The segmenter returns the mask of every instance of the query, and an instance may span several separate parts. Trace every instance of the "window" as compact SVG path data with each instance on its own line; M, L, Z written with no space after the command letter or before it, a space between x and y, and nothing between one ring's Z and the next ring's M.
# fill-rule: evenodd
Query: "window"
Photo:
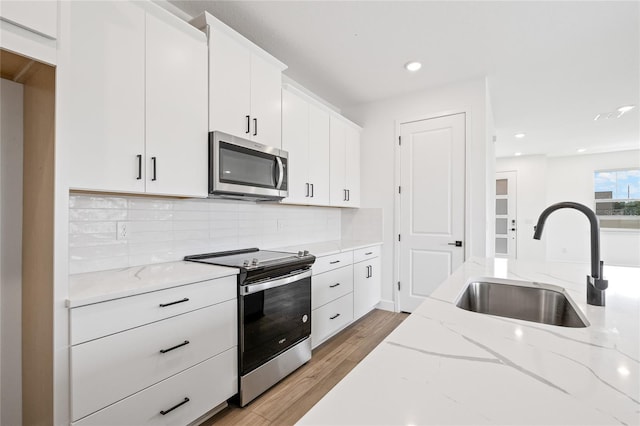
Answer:
M607 228L640 229L640 169L627 169L625 170L614 170L596 171L594 174L594 194L596 213L600 218L601 227Z

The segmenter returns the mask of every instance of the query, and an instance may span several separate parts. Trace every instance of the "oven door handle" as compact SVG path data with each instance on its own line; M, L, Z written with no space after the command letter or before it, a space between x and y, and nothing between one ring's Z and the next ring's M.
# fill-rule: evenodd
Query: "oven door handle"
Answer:
M277 287L283 286L305 278L311 277L312 273L311 269L310 269L301 273L296 273L289 275L284 276L275 280L271 280L267 282L248 285L241 287L241 296L247 295L258 292Z

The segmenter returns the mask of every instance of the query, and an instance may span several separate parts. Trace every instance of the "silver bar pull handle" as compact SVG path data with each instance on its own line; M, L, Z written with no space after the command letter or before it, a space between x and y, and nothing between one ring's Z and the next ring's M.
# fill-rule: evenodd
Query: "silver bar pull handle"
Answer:
M281 189L282 183L283 185L284 175L284 168L283 163L281 157L276 157L276 161L278 168L278 176L277 180L276 189Z

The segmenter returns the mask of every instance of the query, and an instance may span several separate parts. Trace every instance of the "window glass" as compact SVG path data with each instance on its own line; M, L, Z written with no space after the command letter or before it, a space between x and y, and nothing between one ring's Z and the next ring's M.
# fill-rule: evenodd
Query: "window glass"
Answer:
M594 172L594 197L596 214L601 217L601 226L609 228L638 229L640 224L640 169L628 169L624 170L612 170L598 171Z

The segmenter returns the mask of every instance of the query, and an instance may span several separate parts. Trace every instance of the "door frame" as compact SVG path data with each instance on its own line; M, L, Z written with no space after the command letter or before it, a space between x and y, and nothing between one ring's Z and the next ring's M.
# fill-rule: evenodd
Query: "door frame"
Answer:
M400 308L399 291L397 283L400 282L400 243L397 237L400 233L401 225L401 195L396 188L399 188L401 179L401 156L399 139L401 134L400 129L402 124L407 124L413 122L445 117L458 114L465 114L465 176L464 183L465 187L464 204L464 262L470 257L471 226L468 220L469 216L470 194L467 188L470 188L470 173L467 172L471 138L472 110L471 106L462 106L462 107L445 110L434 113L427 113L423 115L410 117L403 119L395 119L394 124L394 213L393 239L394 237L393 282L394 312L400 312Z

